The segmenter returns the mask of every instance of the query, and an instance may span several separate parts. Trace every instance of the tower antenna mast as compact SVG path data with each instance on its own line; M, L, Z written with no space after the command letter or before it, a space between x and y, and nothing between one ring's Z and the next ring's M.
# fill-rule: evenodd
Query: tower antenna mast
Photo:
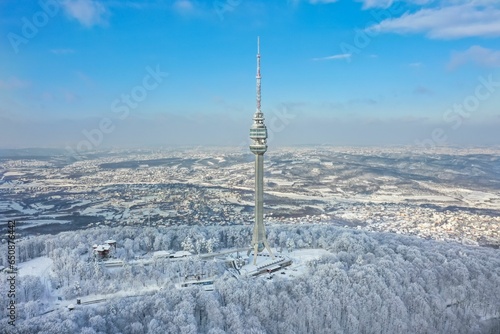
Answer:
M250 132L250 137L252 141L250 145L250 150L255 156L255 221L251 245L254 252L253 264L256 265L258 253L265 248L274 260L274 255L268 243L263 218L263 178L264 172L263 168L264 154L267 150L267 129L264 123L264 116L261 110L261 84L260 61L260 39L258 36L257 45L257 64L256 87L256 111L253 118L253 123Z

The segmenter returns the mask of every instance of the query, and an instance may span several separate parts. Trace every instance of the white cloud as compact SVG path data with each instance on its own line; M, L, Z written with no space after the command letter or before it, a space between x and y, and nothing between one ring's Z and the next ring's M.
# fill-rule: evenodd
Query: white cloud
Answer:
M500 4L491 0L478 0L473 2L469 1L457 0L451 5L443 1L441 6L430 8L423 8L414 13L407 12L400 17L385 20L369 28L369 30L379 32L391 32L403 34L408 33L425 33L429 38L442 39L453 39L469 37L496 37L500 36Z
M158 5L157 3L149 1L139 0L125 1L127 0L113 0L111 1L107 0L106 4L108 8L112 7L125 8L132 8L137 9L139 10Z
M481 66L490 67L500 67L500 51L484 48L480 46L475 45L464 51L460 52L453 52L450 60L448 64L448 69L454 69L460 66L470 62L475 63Z
M316 5L319 4L328 4L337 2L340 0L305 0L307 1L301 0L287 0L288 4L292 6L292 7L296 7L302 2L306 2L310 4Z
M311 59L314 61L332 60L343 59L348 59L353 55L349 53L345 53L347 54L339 54L325 57L315 58Z
M376 8L387 8L391 6L397 2L403 2L414 5L424 5L436 2L438 0L354 0L363 3L363 9ZM443 4L450 4L451 0L442 0ZM455 3L464 2L470 0L453 0ZM492 2L492 0L476 0L479 1L487 1Z
M195 8L193 3L189 0L177 0L173 5L174 9L182 13L187 13L192 12Z
M339 0L309 0L309 3L314 4L323 4L334 3L338 1Z
M99 2L95 0L65 0L62 4L65 11L68 16L75 19L83 25L89 27L96 25L105 23L105 19L104 17L107 13L106 8Z
M358 2L362 2L363 3L363 7L364 9L373 8L386 8L390 7L393 3L395 1L391 0L358 0Z

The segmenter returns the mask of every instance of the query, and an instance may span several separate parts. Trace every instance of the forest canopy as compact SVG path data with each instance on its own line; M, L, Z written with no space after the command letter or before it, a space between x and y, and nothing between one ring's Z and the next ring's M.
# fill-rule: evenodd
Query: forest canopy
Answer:
M47 293L35 276L22 277L20 291L26 291L19 301L19 318L14 332L7 325L7 318L0 321L1 333L62 333L402 333L498 333L500 329L500 253L495 249L465 246L385 233L363 232L325 225L269 226L268 237L272 247L284 249L297 248L319 248L327 250L329 254L309 263L306 274L290 279L275 279L235 277L226 273L221 265L194 259L173 263L166 260L141 268L126 266L118 272L111 272L86 260L90 245L112 238L118 241L117 256L125 261L159 250L182 250L188 239L192 241L195 253L203 250L200 240L212 240L217 249L247 246L251 235L250 226L215 227L136 228L130 227L97 229L30 238L19 243L19 258L24 261L41 256L49 256L53 261L54 283L72 299L77 294L106 293L127 289L141 288L143 284L155 284L162 288L156 294L137 297L115 298L101 304L78 307L73 312L61 308L44 315L43 296ZM198 287L179 290L172 283L179 270L189 271L192 265L219 276L214 291L205 291Z

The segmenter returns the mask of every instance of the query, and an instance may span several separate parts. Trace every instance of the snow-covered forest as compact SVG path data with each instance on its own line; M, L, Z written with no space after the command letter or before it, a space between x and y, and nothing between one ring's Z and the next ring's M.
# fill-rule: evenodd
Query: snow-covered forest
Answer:
M195 257L180 261L158 259L148 266L130 265L134 259L159 250L181 250L190 247L194 253L208 251L207 247L219 249L248 246L252 229L248 226L217 227L137 228L133 227L103 228L26 239L18 243L18 263L46 255L52 260L52 270L48 282L37 276L20 276L18 284L18 318L14 332L5 319L0 320L1 333L16 333L403 333L500 333L500 254L497 249L473 247L384 233L364 232L323 225L269 226L268 238L273 248L285 251L307 248L319 248L327 250L329 254L309 263L307 273L292 279L238 278L226 273L221 263L200 260ZM117 297L100 304L80 306L71 311L61 307L51 311L50 296L54 290L67 299L94 294L108 294L126 290L139 290L152 286L159 287L154 293L129 297ZM123 268L112 269L101 266L92 259L90 246L111 238L118 241L115 256L126 263ZM204 272L218 277L214 291L205 291L198 287L179 290L174 287L175 278L193 272ZM7 291L0 291L0 295L5 296ZM3 256L0 265L7 261Z

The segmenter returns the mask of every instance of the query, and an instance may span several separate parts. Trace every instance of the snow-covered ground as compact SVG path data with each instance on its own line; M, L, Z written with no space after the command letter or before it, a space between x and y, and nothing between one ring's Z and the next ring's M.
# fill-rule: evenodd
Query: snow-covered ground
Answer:
M2 175L7 176L20 176L25 175L25 173L16 171L9 171L11 172L6 172Z
M2 201L4 202L0 202L0 210L15 210L21 212L23 211L23 207L18 203L10 201Z
M39 219L41 220L24 220L23 219L22 224L17 225L18 228L23 229L32 227L37 226L55 224L64 224L71 223L71 221L67 220L44 219Z
M307 270L306 264L310 261L317 260L323 256L331 253L324 249L298 249L300 250L295 250L287 254L292 260L292 265L285 270L286 276L292 277L304 274Z
M293 261L290 266L284 266L283 269L276 271L275 273L283 277L292 278L296 276L304 274L307 270L306 263L313 260L318 259L330 253L326 250L322 249L301 249L299 250L295 250L291 252L278 253L274 249L275 259L273 259L265 252L262 254L257 256L257 264L253 266L253 256L251 253L247 260L247 264L240 268L241 275L253 275L261 269L263 268L267 268L271 269L280 264L285 263L289 260Z
M18 270L19 268L18 275L21 276L25 276L29 275L43 277L49 278L48 277L53 261L47 257L39 257L34 259L24 262L18 264Z

